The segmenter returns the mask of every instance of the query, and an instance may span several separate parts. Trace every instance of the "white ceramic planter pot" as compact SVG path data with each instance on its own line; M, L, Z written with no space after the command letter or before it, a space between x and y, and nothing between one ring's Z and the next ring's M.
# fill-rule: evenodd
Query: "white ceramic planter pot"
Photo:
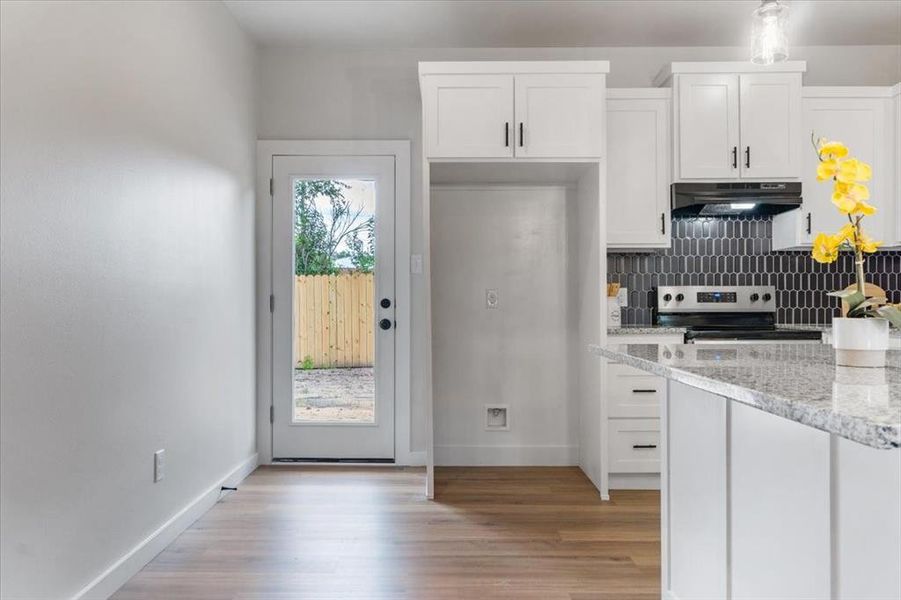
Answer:
M836 352L836 364L840 366L865 367L884 367L886 363L886 351L889 346L889 324L887 320L875 318L834 318L832 325L833 329L832 334L833 346Z

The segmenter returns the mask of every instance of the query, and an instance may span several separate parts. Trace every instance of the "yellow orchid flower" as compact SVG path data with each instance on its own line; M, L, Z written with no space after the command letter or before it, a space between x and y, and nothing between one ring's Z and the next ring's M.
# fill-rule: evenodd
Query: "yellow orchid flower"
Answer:
M832 201L840 211L845 214L859 214L870 215L875 214L876 208L864 201L870 198L869 188L865 185L856 183L846 183L838 180L834 185Z
M847 241L853 244L857 230L857 228L854 224L848 223L833 237L841 242Z
M818 150L821 158L832 159L839 159L848 155L849 151L847 147L840 142L836 141L828 141L822 138L819 142Z
M832 158L819 163L817 167L817 181L824 181L835 178L838 173L840 168L840 163Z
M867 253L875 253L882 244L883 242L874 240L864 233L860 232L858 237L858 241L857 245L862 252Z
M872 170L871 166L856 159L851 158L840 162L838 172L834 175L838 181L845 183L853 183L870 180L872 176Z
M812 257L819 263L826 264L834 262L838 257L840 242L836 243L836 236L832 236L825 233L819 233L813 241Z

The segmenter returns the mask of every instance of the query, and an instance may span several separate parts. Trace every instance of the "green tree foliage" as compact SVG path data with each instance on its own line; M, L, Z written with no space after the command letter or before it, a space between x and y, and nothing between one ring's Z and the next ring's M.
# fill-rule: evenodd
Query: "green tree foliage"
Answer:
M300 275L333 274L338 271L337 259L349 258L356 269L369 272L374 267L374 217L363 218L363 206L355 207L344 197L344 193L350 186L342 181L332 180L296 180L294 184L294 206L295 274ZM328 198L330 214L328 221L317 207L315 199L323 196ZM360 238L363 232L369 233L368 242ZM343 242L349 250L337 251Z

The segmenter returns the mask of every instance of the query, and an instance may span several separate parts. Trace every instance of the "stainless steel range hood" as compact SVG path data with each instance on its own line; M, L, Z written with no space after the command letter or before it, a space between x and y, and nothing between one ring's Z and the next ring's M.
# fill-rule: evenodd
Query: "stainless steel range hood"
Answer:
M769 215L776 214L800 207L802 203L801 182L733 182L731 183L676 183L671 185L672 216L717 216L740 215Z

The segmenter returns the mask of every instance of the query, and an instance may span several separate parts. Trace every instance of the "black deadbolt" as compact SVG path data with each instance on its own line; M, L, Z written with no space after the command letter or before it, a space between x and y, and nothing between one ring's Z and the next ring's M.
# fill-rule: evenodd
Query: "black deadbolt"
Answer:
M390 329L392 324L390 320L386 318L379 320L379 326L382 330L386 330Z
M380 302L380 306L385 309L389 308L391 305L391 300L387 298L383 298Z

